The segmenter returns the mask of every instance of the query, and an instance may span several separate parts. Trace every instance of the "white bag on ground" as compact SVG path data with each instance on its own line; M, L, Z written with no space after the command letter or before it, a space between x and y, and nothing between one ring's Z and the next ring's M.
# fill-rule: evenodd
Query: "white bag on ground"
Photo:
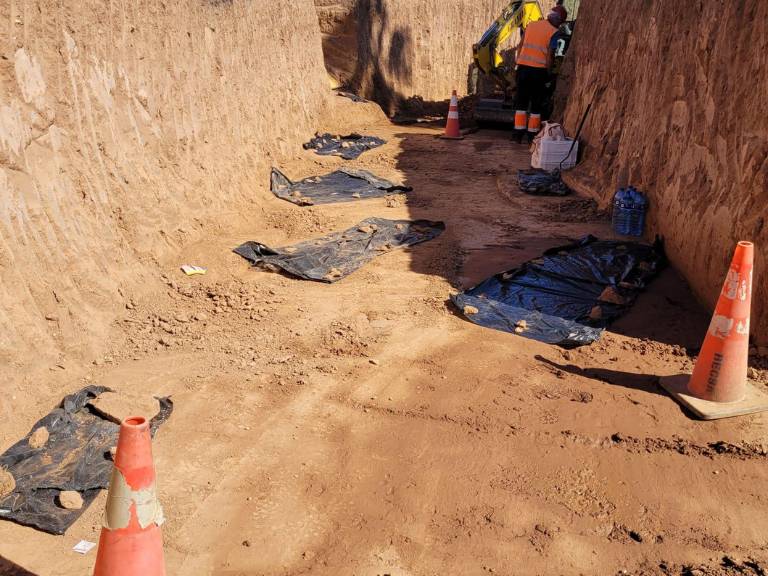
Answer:
M569 168L574 165L578 148L577 144L573 146L570 154L567 153L571 147L572 141L565 136L562 126L556 123L544 122L542 128L536 136L531 147L532 156L531 161L532 167L548 170L556 169L563 163L562 168Z

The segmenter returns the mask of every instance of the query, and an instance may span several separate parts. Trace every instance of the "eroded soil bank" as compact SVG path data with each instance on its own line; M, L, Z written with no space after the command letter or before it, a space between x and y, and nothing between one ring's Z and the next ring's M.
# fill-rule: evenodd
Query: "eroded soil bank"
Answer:
M768 346L768 169L768 117L765 103L768 81L768 3L758 0L730 3L700 2L671 10L666 2L646 2L595 0L581 3L577 30L566 65L569 82L563 84L562 100L567 99L565 125L573 131L589 102L594 104L583 133L584 159L569 179L579 190L598 198L605 207L619 185L633 184L649 193L652 201L648 234L663 234L669 256L691 284L698 296L713 309L737 241L750 240L757 243L752 335L757 344Z

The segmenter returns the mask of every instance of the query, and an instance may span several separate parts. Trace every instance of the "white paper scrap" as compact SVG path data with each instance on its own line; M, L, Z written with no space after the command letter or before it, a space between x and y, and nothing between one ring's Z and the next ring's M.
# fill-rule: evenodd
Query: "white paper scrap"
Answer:
M186 264L181 266L181 270L188 276L201 274L201 275L206 273L207 269L203 267L199 266L189 265Z
M87 553L96 546L96 543L84 540L82 540L73 547L73 551L74 551L83 555Z

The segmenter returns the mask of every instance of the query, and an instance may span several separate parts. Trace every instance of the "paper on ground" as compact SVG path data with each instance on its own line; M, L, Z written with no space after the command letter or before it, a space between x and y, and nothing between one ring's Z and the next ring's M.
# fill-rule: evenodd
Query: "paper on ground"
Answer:
M97 543L86 541L87 540L82 540L73 547L73 551L81 554L85 554L95 547Z

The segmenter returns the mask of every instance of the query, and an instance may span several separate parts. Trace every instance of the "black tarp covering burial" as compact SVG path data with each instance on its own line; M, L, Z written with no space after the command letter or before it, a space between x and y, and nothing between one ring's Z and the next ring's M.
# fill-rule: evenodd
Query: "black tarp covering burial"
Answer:
M36 423L28 435L0 455L0 466L15 477L16 486L13 492L0 500L0 517L54 534L63 534L83 513L102 489L108 488L113 465L109 450L117 444L119 425L89 410L88 401L111 389L101 386L89 386L64 398L61 405ZM68 510L56 504L59 491L78 491L85 502L80 510ZM158 427L171 415L173 406L170 398L159 398L159 412L150 420L150 430L153 437ZM49 433L49 440L40 448L30 448L29 439L33 432L44 425Z
M358 158L363 152L381 146L387 142L380 138L372 136L366 136L354 133L345 136L333 135L329 133L321 134L317 134L313 139L303 145L304 149L314 149L317 154L324 155L336 155L348 160Z
M412 188L395 184L387 180L379 178L367 171L361 170L341 169L325 175L306 178L295 183L274 167L271 173L271 191L278 197L298 205L311 205L353 201L357 199L379 197L398 192L409 192Z
M538 169L518 170L518 185L521 191L530 195L563 196L570 194L571 191L562 180L559 171L549 171Z
M430 240L440 235L445 228L444 223L421 220L391 220L373 217L369 218L342 232L335 232L316 239L277 249L272 249L257 242L247 242L233 250L254 264L272 269L277 268L304 279L333 283L347 276L375 257L393 250Z
M601 241L592 236L588 236L575 243L546 251L542 257L528 262L517 268L488 278L477 286L453 297L453 301L471 321L479 325L517 334L544 342L569 347L592 343L599 338L604 327L627 311L646 284L664 265L665 260L660 242L652 246L638 243L613 241Z

